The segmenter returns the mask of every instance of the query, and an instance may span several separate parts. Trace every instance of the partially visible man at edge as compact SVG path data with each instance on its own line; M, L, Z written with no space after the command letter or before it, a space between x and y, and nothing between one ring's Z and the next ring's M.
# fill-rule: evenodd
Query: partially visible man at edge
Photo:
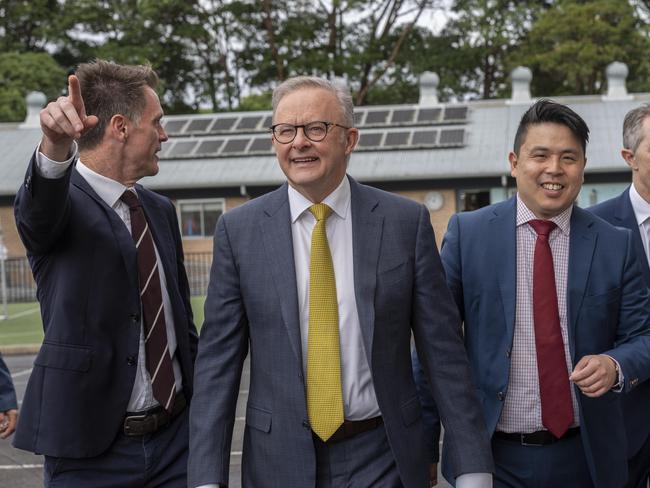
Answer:
M0 357L0 438L5 439L11 435L15 430L18 417L17 402L15 391L10 372L1 355Z
M496 467L494 486L500 488L558 487L587 488L620 488L627 478L626 439L619 392L629 392L650 376L650 304L630 232L613 226L573 204L583 183L588 126L571 108L543 99L525 111L516 133L513 151L509 155L512 176L516 178L518 194L510 200L452 216L440 251L447 281L463 318L466 345L474 379L482 401ZM426 425L436 425L435 405L424 412ZM420 391L427 389L420 378ZM443 448L443 474L446 469Z
M45 455L44 482L46 487L185 487L187 483L188 419L197 336L193 321L176 212L171 202L136 183L140 178L158 173L158 151L167 137L161 122L163 112L156 92L157 76L149 66L126 66L99 60L81 66L69 78L68 95L49 104L39 115L43 137L32 158L15 203L16 222L36 279L45 335L28 384L14 442L16 447Z
M492 465L489 446L462 343L458 313L445 283L428 211L422 204L356 182L346 174L348 161L360 135L354 124L352 99L348 90L325 79L299 76L285 81L274 90L272 137L277 159L288 181L278 189L224 214L216 227L214 256L196 367L195 396L191 410L189 479L191 488L227 486L232 433L243 361L250 354L250 379L242 462L243 487L286 488L342 488L353 486L368 488L423 488L429 484L420 409L410 365L410 342L413 335L455 448L452 477L458 477L459 487L490 487Z
M631 229L633 243L641 264L646 284L650 286L650 268L648 264L650 257L650 105L644 105L630 111L625 117L623 125L623 142L622 157L632 170L632 184L620 195L588 209L613 225ZM646 488L650 474L650 381L646 381L633 391L623 397L624 415L628 444L629 468L629 479L626 488Z

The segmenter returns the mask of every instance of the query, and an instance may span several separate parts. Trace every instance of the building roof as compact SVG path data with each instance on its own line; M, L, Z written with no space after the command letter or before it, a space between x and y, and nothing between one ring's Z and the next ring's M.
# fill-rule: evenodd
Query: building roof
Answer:
M533 101L529 99L518 102L505 99L448 104L369 106L356 109L355 120L361 134L360 143L350 159L349 174L361 181L427 180L441 178L469 178L509 175L508 156L520 117ZM149 188L163 190L276 185L284 180L271 148L270 137L271 111L165 116L165 128L171 137L162 148L159 175L142 180ZM555 97L556 101L568 105L585 119L591 131L587 152L587 172L611 172L628 171L620 155L622 121L628 111L650 100L650 92L613 97L606 95ZM28 161L40 138L40 130L36 128L21 128L16 124L0 124L0 195L14 195L22 181Z

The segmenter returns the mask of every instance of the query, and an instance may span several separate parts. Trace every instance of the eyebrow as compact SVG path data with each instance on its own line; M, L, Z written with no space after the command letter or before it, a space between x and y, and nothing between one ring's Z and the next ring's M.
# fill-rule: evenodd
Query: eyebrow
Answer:
M531 148L529 152L531 153L539 151L544 152L549 152L550 150L548 147L544 146L536 146L532 148ZM570 148L565 148L559 151L562 155L567 153L579 155L580 151L576 149Z

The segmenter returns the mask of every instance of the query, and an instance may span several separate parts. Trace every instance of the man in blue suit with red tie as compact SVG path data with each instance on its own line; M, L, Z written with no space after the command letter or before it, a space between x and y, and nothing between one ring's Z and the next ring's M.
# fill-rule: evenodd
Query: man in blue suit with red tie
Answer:
M632 110L626 115L623 126L623 143L622 156L632 170L632 185L619 196L604 202L589 209L595 214L616 226L630 229L632 233L632 241L642 268L646 283L650 286L650 268L647 263L650 250L650 105L645 105ZM628 395L623 397L624 413L628 441L629 475L628 488L646 488L650 473L650 382L645 382Z
M634 389L650 375L650 303L630 231L614 227L574 205L583 181L588 128L583 120L568 107L542 99L527 110L521 120L509 160L517 185L516 197L475 211L453 215L440 252L448 283L464 321L465 343L491 441L496 470L494 487L534 487L621 488L627 480L626 436L620 396ZM443 448L443 474L446 467Z

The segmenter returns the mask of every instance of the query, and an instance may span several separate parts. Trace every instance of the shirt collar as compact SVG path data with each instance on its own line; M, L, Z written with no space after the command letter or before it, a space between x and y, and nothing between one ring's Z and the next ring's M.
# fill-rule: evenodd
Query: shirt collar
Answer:
M525 204L517 192L517 210L516 225L517 227L527 223L531 220L538 219L535 215ZM570 235L570 219L572 214L573 204L558 215L548 220L554 222L563 234Z
M633 183L630 187L629 196L631 203L638 225L642 225L644 222L650 218L650 204L644 200L638 192Z
M76 169L80 174L97 194L109 207L114 208L121 196L128 188L122 184L116 181L106 177L94 171L84 164L79 159L76 164Z
M322 202L328 205L336 215L342 219L346 219L350 205L351 195L350 184L346 175L337 188L325 198ZM288 194L291 216L291 222L294 223L315 203L312 202L290 185L288 185Z

